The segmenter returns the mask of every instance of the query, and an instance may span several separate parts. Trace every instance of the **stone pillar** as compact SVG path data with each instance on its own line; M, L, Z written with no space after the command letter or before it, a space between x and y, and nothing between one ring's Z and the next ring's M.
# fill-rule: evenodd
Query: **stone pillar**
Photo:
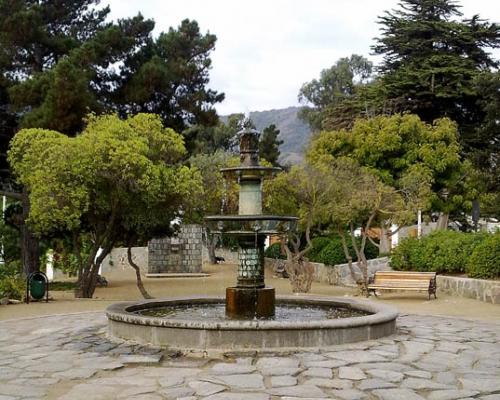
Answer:
M148 244L148 273L154 274L161 273L200 273L202 270L202 227L199 225L183 225L177 237L154 238Z

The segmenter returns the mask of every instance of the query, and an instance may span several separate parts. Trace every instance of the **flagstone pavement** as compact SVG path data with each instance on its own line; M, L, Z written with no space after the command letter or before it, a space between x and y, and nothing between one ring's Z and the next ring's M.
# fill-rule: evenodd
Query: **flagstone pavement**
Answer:
M232 354L217 358L191 357L171 351L109 340L106 335L106 318L104 312L90 312L0 322L0 400L23 399L96 400L102 399L265 400L300 400L321 398L351 400L363 399L370 400L448 400L461 399L500 400L500 324L465 320L445 317L406 315L398 317L398 334L382 339L339 346L316 351L301 351L285 354L257 354L250 353Z

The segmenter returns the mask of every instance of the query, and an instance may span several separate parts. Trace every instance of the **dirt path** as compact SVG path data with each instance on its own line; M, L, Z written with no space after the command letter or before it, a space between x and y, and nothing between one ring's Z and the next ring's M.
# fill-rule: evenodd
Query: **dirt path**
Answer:
M48 303L36 303L0 306L0 320L12 319L43 315L62 314L103 310L109 305L117 301L142 299L135 283L135 272L131 269L105 274L110 284L107 288L97 288L93 299L74 299L72 292L49 292L54 299ZM437 300L427 300L426 294L414 294L409 292L400 294L388 294L378 299L371 299L394 305L403 313L454 316L482 320L493 320L500 321L500 305L494 305L474 300L447 296L440 294ZM235 265L227 264L220 265L206 265L203 270L211 275L203 278L180 278L164 279L158 278L144 279L145 286L152 295L158 298L194 294L211 296L215 295L224 296L225 288L234 285L236 278ZM354 291L348 288L338 287L317 283L313 283L311 294L331 295L341 297L354 295ZM291 294L291 289L288 280L266 276L267 284L276 288L277 294Z

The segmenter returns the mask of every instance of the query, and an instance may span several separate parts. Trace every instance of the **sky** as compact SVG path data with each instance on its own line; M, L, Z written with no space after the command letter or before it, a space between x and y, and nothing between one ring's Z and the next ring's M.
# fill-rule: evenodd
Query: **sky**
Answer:
M140 13L156 22L154 35L171 27L177 27L184 18L193 19L198 22L202 33L209 32L217 36L216 48L211 54L212 64L209 87L225 94L225 101L216 105L217 112L222 115L238 112L261 111L298 105L298 93L302 84L318 77L321 70L332 66L339 58L357 54L363 55L377 64L382 58L371 55L370 47L375 43L374 38L379 36L379 26L375 21L386 11L397 7L398 0L253 0L249 2L233 0L102 0L102 4L110 4L112 19L128 17ZM500 0L460 0L461 10L465 18L476 14L492 22L500 22ZM500 53L496 50L495 57L500 59Z

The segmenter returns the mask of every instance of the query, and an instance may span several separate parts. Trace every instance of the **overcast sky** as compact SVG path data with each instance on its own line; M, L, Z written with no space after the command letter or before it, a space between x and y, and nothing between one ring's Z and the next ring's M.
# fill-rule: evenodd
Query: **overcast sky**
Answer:
M211 55L213 65L210 75L210 87L226 94L225 102L215 106L220 114L251 111L258 111L297 105L297 94L302 84L319 76L321 70L334 64L336 60L354 53L364 55L376 63L380 60L370 55L373 38L379 36L377 18L385 11L397 6L397 0L255 0L248 2L229 0L104 0L103 4L110 3L112 19L131 16L140 12L146 17L156 21L155 34L165 30L172 26L177 27L184 18L198 20L202 33L209 32L217 36L216 50ZM500 22L500 0L461 0L461 5L465 18L476 14L493 22Z

